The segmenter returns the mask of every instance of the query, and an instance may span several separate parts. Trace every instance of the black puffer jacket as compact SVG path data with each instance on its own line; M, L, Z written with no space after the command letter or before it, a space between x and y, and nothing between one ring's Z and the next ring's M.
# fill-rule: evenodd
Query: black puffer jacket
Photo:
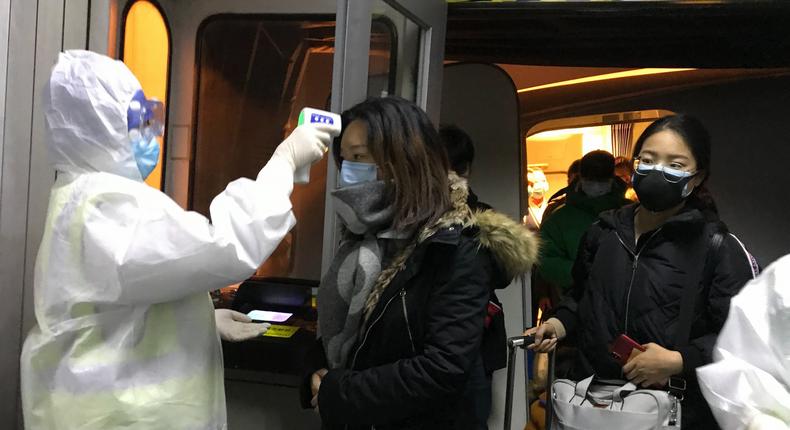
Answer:
M462 235L460 227L450 227L439 232L426 243L416 249L405 269L393 281L383 294L360 341L352 350L350 370L331 370L323 380L319 394L320 413L325 427L340 428L347 423L353 428L368 428L373 424L378 429L399 428L454 428L453 423L462 411L460 403L468 373L480 346L485 308L489 295L488 286L495 270L488 251L478 249L477 242L467 233Z
M349 369L331 369L322 380L317 400L324 428L337 429L453 429L464 429L473 424L470 405L465 405L463 396L471 367L479 355L490 285L506 285L516 274L528 271L537 257L537 238L523 226L494 211L487 211L471 215L466 204L466 191L454 194L456 213L466 212L471 218L459 223L452 217L440 220L441 226L415 247L402 268L387 285L349 357ZM302 387L302 405L309 408L310 392L308 377ZM309 373L325 366L321 353L310 365Z
M507 338L505 328L505 317L502 304L495 292L498 289L502 289L510 285L509 280L494 279L490 286L490 293L489 302L494 304L499 307L500 311L490 316L490 321L483 333L480 350L485 374L490 374L497 370L504 368L507 364L507 349L506 342ZM470 188L467 200L467 204L472 211L477 212L488 211L494 209L489 205L479 200L477 195Z
M617 336L624 333L641 344L653 342L682 354L684 366L682 377L687 381L688 387L683 404L683 428L696 429L718 428L697 386L695 369L712 361L712 352L717 336L727 317L730 300L753 275L752 260L738 240L727 232L724 226L713 214L705 214L695 209L685 209L654 231L643 234L634 246L634 216L636 204L618 210L605 213L588 231L583 239L573 271L574 283L570 294L557 309L556 316L564 325L570 338L579 348L571 377L578 380L593 374L603 378L622 378L621 368L610 356L608 347ZM691 279L699 279L690 337L687 345L674 346L683 288ZM724 233L724 240L715 252L711 252L712 237L717 232Z

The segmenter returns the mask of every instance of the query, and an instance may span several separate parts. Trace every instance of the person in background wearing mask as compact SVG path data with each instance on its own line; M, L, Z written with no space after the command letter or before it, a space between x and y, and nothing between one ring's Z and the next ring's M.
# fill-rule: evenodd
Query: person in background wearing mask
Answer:
M634 184L640 203L604 213L585 233L572 271L573 284L552 318L539 327L527 330L524 334L535 334L535 343L529 347L540 353L553 350L558 340L568 337L575 339L577 351L570 377L578 381L593 374L604 379L627 378L638 386L668 389L682 396L682 429L716 429L716 423L700 391L695 369L711 362L716 338L724 323L730 300L755 273L753 261L741 243L727 231L705 186L710 173L711 143L708 132L697 119L684 115L673 115L657 120L648 127L636 142L634 150L635 167ZM608 351L614 340L623 333L645 347L644 353L634 350L625 366L620 366ZM688 321L680 321L681 303L690 303ZM695 301L681 300L687 286L693 289Z
M300 126L280 145L254 181L244 178L233 182L210 204L211 222L198 213L185 211L162 192L143 183L158 161L159 147L156 137L164 132L162 103L146 98L137 79L122 62L88 51L61 52L44 91L44 108L51 160L58 174L51 192L45 230L36 261L34 295L37 326L28 334L21 357L21 382L25 428L34 429L104 430L109 429L227 429L220 339L241 340L262 334L268 325L246 324L248 317L225 309L214 311L208 292L249 277L295 224L289 199L295 170L321 159L331 138L327 131Z
M579 179L581 159L577 159L571 163L567 171L567 186L559 190L551 196L544 212L542 220L545 222L554 212L565 204L567 197L568 191L576 185L575 182Z
M790 254L773 263L756 279L747 284L740 293L732 299L727 320L720 334L713 353L714 363L696 370L702 391L720 426L725 430L790 430Z
M317 408L325 429L479 428L464 392L473 372L482 372L480 344L484 329L487 303L492 285L507 285L517 274L527 271L537 256L537 238L520 224L491 210L473 213L467 204L468 192L466 181L450 171L445 150L427 115L413 103L397 97L372 98L343 113L343 134L334 142L333 151L340 170L338 189L332 192L333 202L344 229L343 239L318 291L318 321L320 337L302 387L302 406Z
M580 178L568 192L565 204L554 213L552 217L544 220L540 228L540 235L543 246L537 270L541 278L551 284L563 294L572 285L571 269L575 260L581 239L584 233L597 218L601 212L619 208L631 202L624 198L625 187L614 175L614 158L609 152L599 150L590 152L580 160Z
M538 315L542 315L552 307L557 304L560 296L560 288L554 283L543 278L536 266L531 273L533 313L534 319L533 324L537 319ZM556 211L565 206L570 191L578 188L578 182L580 174L581 159L577 159L571 163L567 171L567 186L554 193L550 199L542 216L542 224L548 222ZM540 386L541 381L540 378L533 378L533 385ZM575 248L573 252L575 255Z
M548 203L546 195L549 191L549 183L543 171L538 168L530 168L528 171L528 216L525 222L531 230L538 231L543 218L543 215Z
M627 187L625 197L632 202L639 202L633 187L632 180L634 172L633 161L627 157L620 156L615 159L615 175L626 184Z

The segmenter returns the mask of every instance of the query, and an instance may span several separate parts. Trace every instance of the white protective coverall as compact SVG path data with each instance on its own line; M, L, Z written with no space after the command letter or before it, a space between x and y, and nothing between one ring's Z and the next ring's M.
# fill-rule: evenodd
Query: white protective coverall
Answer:
M299 146L289 146L286 138L254 181L244 178L232 182L210 205L212 223L198 213L185 211L167 196L143 183L129 143L126 114L130 99L142 86L123 63L84 50L61 53L45 91L45 112L51 156L58 175L51 192L46 226L35 267L35 313L37 325L26 338L21 359L21 376L24 417L27 429L103 430L108 429L225 429L226 423L222 353L208 291L245 280L270 255L295 222L289 197L293 187L294 162L307 145L314 145L319 153L303 165L321 158L329 136L319 139L300 127L290 136L301 133Z
M759 430L790 430L790 256L785 256L767 268L759 277L747 284L741 292L732 299L728 318L719 337L714 353L714 363L697 370L699 382L703 393L721 427L725 430Z

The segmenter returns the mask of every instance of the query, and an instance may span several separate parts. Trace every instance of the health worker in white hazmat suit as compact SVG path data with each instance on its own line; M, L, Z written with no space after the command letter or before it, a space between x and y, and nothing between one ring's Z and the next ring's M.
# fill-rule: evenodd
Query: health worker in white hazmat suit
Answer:
M780 259L767 268L759 277L749 283L732 299L728 318L719 336L714 353L714 363L697 370L700 387L720 426L725 430L790 430L790 254Z
M60 55L44 91L44 106L51 159L58 174L51 192L45 230L35 266L35 313L37 325L26 338L21 359L21 380L24 417L26 429L104 430L109 429L225 429L226 423L222 354L218 335L235 341L259 335L267 326L244 323L246 316L228 311L215 312L207 292L246 279L271 253L295 223L290 200L295 171L322 158L331 137L325 130L302 125L280 144L255 180L243 178L230 183L210 204L211 222L199 213L185 211L166 195L142 182L158 161L159 146L155 137L163 133L163 105L145 98L139 82L122 62L88 51L68 51Z

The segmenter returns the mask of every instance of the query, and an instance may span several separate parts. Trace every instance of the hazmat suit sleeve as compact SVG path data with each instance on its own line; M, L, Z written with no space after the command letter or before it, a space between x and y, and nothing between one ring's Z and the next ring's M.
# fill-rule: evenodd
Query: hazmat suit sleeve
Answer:
M117 282L108 283L107 298L110 302L132 304L165 302L180 298L191 293L204 292L238 282L250 276L273 251L284 236L295 224L290 198L293 186L293 167L282 157L273 157L254 180L242 178L230 183L222 193L215 197L210 206L211 222L199 213L185 211L163 193L141 184L128 181L123 190L116 183L97 193L87 202L84 244L86 257L100 264L104 259L103 270L116 271ZM92 185L101 188L101 184Z
M697 370L700 387L720 425L724 430L745 429L790 429L790 335L790 255L772 265L759 277L750 283L732 300L729 315L714 350L714 363Z

